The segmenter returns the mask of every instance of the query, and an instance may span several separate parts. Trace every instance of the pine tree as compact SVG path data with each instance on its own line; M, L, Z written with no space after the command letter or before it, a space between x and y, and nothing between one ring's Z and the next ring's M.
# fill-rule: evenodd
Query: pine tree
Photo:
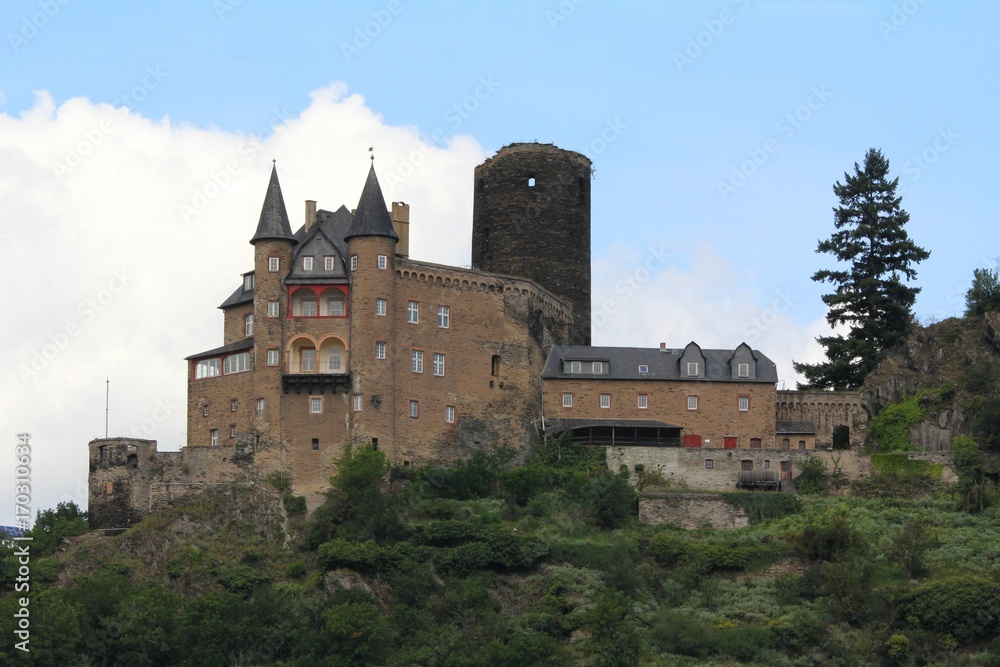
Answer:
M889 163L879 150L871 149L866 153L863 169L855 162L853 176L845 172L845 183L834 183L833 189L841 204L833 209L836 230L829 239L819 242L816 252L829 253L848 266L837 270L819 270L812 277L812 281L832 283L834 291L821 297L829 308L826 318L831 326L846 325L851 328L846 335L833 335L816 338L826 351L827 361L814 364L794 363L796 371L804 374L808 381L802 388L823 388L842 389L858 387L881 360L886 351L903 342L912 321L912 307L920 288L904 285L916 277L914 265L928 258L930 253L912 242L904 229L910 215L900 207L901 198L895 195L899 179L888 180Z

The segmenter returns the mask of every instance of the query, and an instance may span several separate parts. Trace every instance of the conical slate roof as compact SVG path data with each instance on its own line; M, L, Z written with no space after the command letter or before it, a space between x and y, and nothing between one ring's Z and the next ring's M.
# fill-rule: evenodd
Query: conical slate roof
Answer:
M285 239L293 243L297 242L292 233L275 166L272 171L256 231L250 242L252 244L263 239Z
M351 225L345 237L345 242L354 237L367 236L386 236L398 241L398 237L394 229L374 168L372 164Z

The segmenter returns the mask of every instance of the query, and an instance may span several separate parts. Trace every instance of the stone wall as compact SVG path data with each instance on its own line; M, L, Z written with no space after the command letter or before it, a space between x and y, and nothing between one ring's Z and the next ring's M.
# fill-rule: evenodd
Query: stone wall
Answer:
M691 493L654 493L649 492L641 494L639 501L639 520L644 523L653 524L673 524L686 529L696 529L707 525L716 530L727 530L745 527L750 524L748 516L742 508L735 507L726 502L719 495Z
M191 447L172 452L158 452L156 441L127 438L95 439L89 443L89 514L91 528L121 530L137 523L150 514L165 507L176 499L189 497L203 489L223 485L258 483L260 477L252 451L229 446L209 447Z
M815 457L824 462L829 473L839 470L847 480L869 478L871 469L870 459L854 451L831 451L819 450L809 451L766 449L740 449L734 450L673 448L667 447L607 447L606 458L609 470L616 471L624 464L632 472L637 464L642 464L646 470L659 470L666 480L679 486L708 490L735 490L744 462L749 461L753 470L781 471L781 462L788 462L791 480L801 475L801 464L810 457Z
M807 421L812 423L816 430L816 447L822 449L833 448L833 429L838 426L847 426L849 430L849 441L852 446L863 444L867 435L868 413L864 406L863 395L859 392L849 392L782 390L776 392L775 421Z

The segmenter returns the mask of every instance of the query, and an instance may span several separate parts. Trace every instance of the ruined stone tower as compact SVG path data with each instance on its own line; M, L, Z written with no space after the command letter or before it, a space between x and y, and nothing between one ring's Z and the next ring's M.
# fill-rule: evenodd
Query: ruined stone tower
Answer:
M590 294L591 274L590 213L591 161L582 154L561 149L551 144L515 143L504 147L475 170L472 256L474 269L528 278L557 295L572 302L573 320L570 330L570 345L591 345Z

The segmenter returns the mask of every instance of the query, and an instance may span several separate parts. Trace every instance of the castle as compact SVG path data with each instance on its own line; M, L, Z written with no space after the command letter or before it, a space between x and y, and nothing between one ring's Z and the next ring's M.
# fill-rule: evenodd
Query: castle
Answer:
M373 163L355 209L318 210L315 201L306 201L304 224L293 232L274 167L251 243L254 265L221 308L224 314L223 345L188 356L187 446L178 452L158 452L154 441L113 438L90 443L90 513L94 528L126 527L162 504L202 486L247 481L277 470L290 474L294 493L306 496L310 508L320 502L347 442L372 443L398 466L448 462L503 443L521 451L543 438L569 432L573 440L616 447L807 451L830 446L830 430L814 423L835 412L831 426L864 427L858 396L814 395L811 402L777 394L775 363L743 342L732 349L703 349L693 342L682 348L591 347L590 322L590 161L585 156L547 144L517 143L506 146L474 170L472 269L427 263L409 257L410 209L403 201L386 204Z

